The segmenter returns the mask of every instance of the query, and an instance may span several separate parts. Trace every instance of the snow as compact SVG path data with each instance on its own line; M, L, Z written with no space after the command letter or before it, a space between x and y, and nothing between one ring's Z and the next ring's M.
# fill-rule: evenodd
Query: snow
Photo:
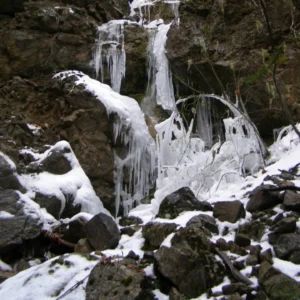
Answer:
M297 281L299 281L300 279L300 265L295 264L289 261L282 260L278 258L274 257L273 260L273 267L279 270L283 273Z
M39 210L39 205L29 199L34 198L36 192L40 192L45 195L57 197L62 202L61 213L63 210L68 197L72 197L74 205L81 205L81 211L94 215L101 212L108 214L110 213L103 207L103 205L101 201L94 191L90 181L81 167L68 142L64 141L60 141L43 153L39 154L33 152L27 149L23 151L30 154L36 159L35 164L40 164L51 152L60 151L64 151L64 156L69 160L72 170L65 174L57 175L46 172L18 175L18 178L21 184L25 187L27 191L26 195L22 195L23 202L28 204L28 207L35 207L34 210ZM49 213L47 216L44 212L45 219L49 219Z
M6 219L14 217L15 216L10 213L5 211L0 211L0 219Z
M7 272L12 271L12 270L11 266L10 266L1 260L0 261L0 270L3 271Z
M21 272L14 276L8 279L0 285L0 299L21 300L53 300L62 295L78 282L88 276L91 270L98 262L97 260L90 260L83 256L78 254L72 254L68 255L64 255L63 258L64 262L56 262L58 258L54 258L43 263ZM67 300L80 300L85 299L85 287L87 280L87 278L82 284L62 299Z

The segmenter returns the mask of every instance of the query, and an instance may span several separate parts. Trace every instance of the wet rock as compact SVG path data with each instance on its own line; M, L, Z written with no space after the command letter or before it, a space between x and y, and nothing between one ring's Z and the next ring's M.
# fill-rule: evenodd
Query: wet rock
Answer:
M270 232L271 231L278 233L291 233L296 231L297 225L296 227L297 219L294 217L287 217L289 218L285 218L279 221L270 228Z
M283 203L286 209L298 212L300 212L300 194L296 193L292 191L286 191L284 197Z
M300 284L288 276L282 273L278 270L274 268L267 262L263 262L259 270L259 282L263 287L266 293L270 299L278 300L285 299L298 299L300 292Z
M62 202L60 199L53 195L47 195L43 194L40 192L36 192L35 196L33 200L41 206L39 207L46 208L47 212L53 216L55 218L59 220L62 209Z
M262 189L266 189L269 187L274 187L272 186L260 186L253 190L250 195L250 199L247 205L246 210L252 213L256 211L262 210L266 209L271 208L282 202L282 200L278 197L278 193L276 192L269 192Z
M211 205L203 200L202 202L198 200L190 189L186 187L183 187L169 195L163 200L160 206L159 211L157 217L163 218L172 219L176 218L181 212L198 210L203 211L207 211L212 210Z
M100 263L96 265L90 274L86 288L86 300L110 299L117 300L133 300L137 299L154 300L154 297L150 291L142 290L142 283L144 279L144 274L141 269L138 268L135 261L130 259L125 259L117 262Z
M219 234L219 232L218 227L214 218L210 216L202 214L196 216L191 218L188 222L186 226L187 227L195 225L200 227L205 228L210 232L212 233Z
M246 236L241 234L236 234L234 242L239 246L241 247L245 247L250 245L251 244L251 240Z
M109 216L103 213L100 213L95 216L84 226L83 230L88 240L94 248L96 250L100 250L111 249L115 248L118 244L120 237L120 233L117 225L113 219Z
M143 227L142 232L143 236L145 239L145 244L144 248L147 249L153 250L159 248L164 239L170 234L175 231L178 225L174 223L167 223L149 222Z
M225 221L229 222L234 223L239 219L245 217L245 212L243 204L239 201L238 200L234 201L222 201L215 203L213 211L213 216L223 222Z

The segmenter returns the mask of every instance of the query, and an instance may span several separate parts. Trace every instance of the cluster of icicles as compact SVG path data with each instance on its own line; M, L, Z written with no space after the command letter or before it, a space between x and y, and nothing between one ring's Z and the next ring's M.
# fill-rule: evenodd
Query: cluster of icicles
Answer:
M126 61L124 34L124 26L144 26L148 33L148 87L141 105L144 113L152 118L154 107L158 105L171 114L170 118L161 123L156 125L156 146L147 139L140 139L132 125L122 118L117 119L115 123L115 142L119 139L127 146L128 152L124 158L115 153L116 171L115 175L116 197L116 207L123 206L123 211L126 215L130 209L148 195L150 188L154 186L156 179L156 189L162 191L161 195L166 195L183 186L189 186L197 196L204 198L229 183L239 181L248 172L255 172L263 164L265 152L264 147L258 135L255 127L243 113L225 97L218 97L214 95L202 95L197 101L201 102L197 109L196 120L192 120L188 129L185 128L184 123L177 111L169 63L165 53L165 45L170 24L166 24L160 19L151 22L150 10L157 0L134 0L131 4L131 15L139 14L139 23L125 20L114 20L99 27L99 38L94 57L94 65L97 76L103 82L107 69L112 89L120 93L121 81L125 77ZM211 101L220 101L230 109L234 117L223 120L225 128L225 143L220 142L213 144L213 136L211 114ZM179 24L178 8L180 1L167 1L174 14L174 23ZM199 137L192 137L193 122L197 122ZM183 99L176 102L181 103L189 100Z

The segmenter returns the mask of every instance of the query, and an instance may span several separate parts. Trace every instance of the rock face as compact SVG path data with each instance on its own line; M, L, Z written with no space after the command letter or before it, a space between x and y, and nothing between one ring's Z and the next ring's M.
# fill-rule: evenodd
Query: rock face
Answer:
M19 12L23 12L24 11L24 7L23 0L2 0L0 4L0 14L7 14L12 15L15 13Z
M114 220L109 216L103 213L100 213L92 218L84 227L83 230L88 240L94 248L96 250L100 250L111 249L115 248L118 244L120 237L120 233L118 228Z
M181 212L186 211L191 211L195 210L208 211L212 209L210 204L206 202L200 202L189 188L184 187L174 192L165 198L161 203L157 217L165 218L170 219L176 218Z

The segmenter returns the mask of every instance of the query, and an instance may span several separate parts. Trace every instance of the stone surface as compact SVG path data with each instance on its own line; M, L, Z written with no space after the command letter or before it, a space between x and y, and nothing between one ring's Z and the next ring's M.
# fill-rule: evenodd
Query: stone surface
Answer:
M243 247L249 246L251 243L251 241L247 236L240 234L237 233L235 237L234 241L238 246Z
M213 211L213 216L223 222L225 221L229 222L234 223L239 219L245 217L245 212L243 204L239 201L235 200L237 201L222 201L215 203Z
M116 262L100 263L96 265L90 274L89 277L86 288L86 300L112 299L113 300L133 300L137 299L154 300L154 295L146 289L142 289L144 277L144 272L137 266L135 261L130 259L123 259Z
M94 251L94 249L87 239L80 239L76 245L74 249L74 252L81 253L85 254L90 253Z
M130 216L126 216L122 217L119 221L119 225L124 226L138 225L143 223L142 219L138 218L140 217Z
M289 233L285 234L280 234L275 242L273 246L276 256L282 259L288 259L288 258L294 251L299 249L300 247L300 235L299 235L295 233Z
M144 248L146 249L153 250L159 248L164 239L170 234L175 231L178 225L173 223L167 223L149 222L143 227L142 232L145 242Z
M9 164L4 157L0 156L0 188L7 189L20 189L20 184L15 172Z
M83 230L87 239L91 244L95 250L100 250L111 249L115 248L118 244L120 237L120 233L116 223L111 217L103 213L100 213L95 216L84 226Z
M294 211L300 212L300 196L299 194L292 191L286 191L284 197L283 203L286 209Z
M269 187L273 187L271 186L261 186L256 188L252 191L250 195L250 199L247 205L246 210L252 213L256 211L262 210L274 207L276 205L282 202L282 200L278 197L278 193L276 192L272 192L264 191L261 189L266 189Z
M281 220L274 224L269 230L277 233L291 233L296 231L297 225L296 227L297 219L294 217L289 217Z
M190 189L186 187L183 187L164 198L164 199L160 205L159 211L157 217L165 218L170 219L176 218L181 212L188 211L198 210L203 211L208 211L212 209L209 203L202 201L202 202L198 200Z
M62 201L55 196L53 195L45 195L40 192L36 192L35 196L33 200L41 206L39 207L46 208L47 212L53 216L54 218L59 219L61 214L62 208Z
M192 226L194 225L199 226L203 228L205 228L211 233L219 234L219 230L215 220L213 217L207 215L201 214L191 218L186 225L186 227Z

